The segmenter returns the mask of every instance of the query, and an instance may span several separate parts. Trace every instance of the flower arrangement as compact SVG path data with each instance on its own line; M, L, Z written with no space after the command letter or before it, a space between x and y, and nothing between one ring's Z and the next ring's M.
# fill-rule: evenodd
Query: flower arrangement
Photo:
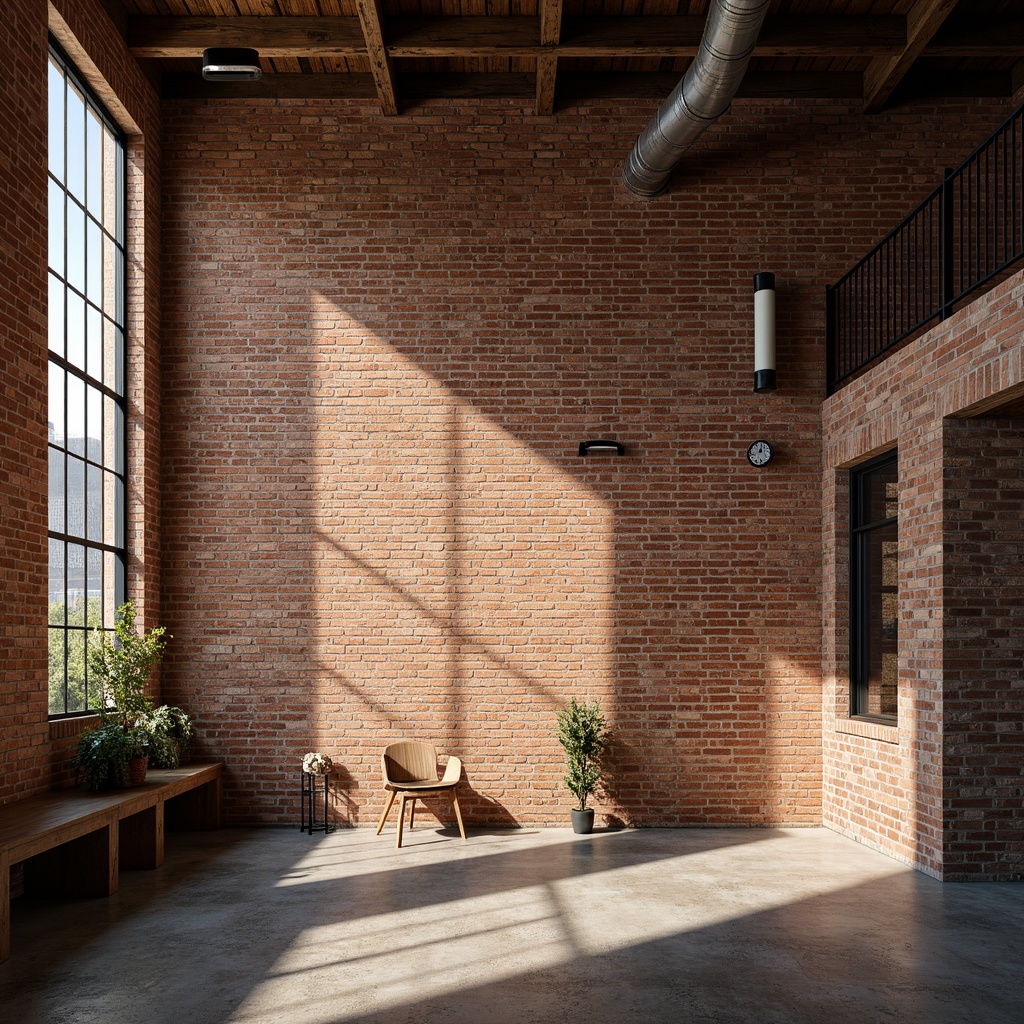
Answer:
M302 769L305 773L319 776L328 774L333 768L333 764L332 760L328 755L318 752L309 752L304 756L302 764Z

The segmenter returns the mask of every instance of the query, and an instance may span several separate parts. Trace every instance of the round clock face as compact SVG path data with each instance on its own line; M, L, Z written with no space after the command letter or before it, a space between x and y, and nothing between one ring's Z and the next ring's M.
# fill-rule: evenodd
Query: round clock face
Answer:
M756 440L748 447L747 454L747 458L752 465L760 467L765 465L771 460L773 453L772 447L767 441L761 440Z

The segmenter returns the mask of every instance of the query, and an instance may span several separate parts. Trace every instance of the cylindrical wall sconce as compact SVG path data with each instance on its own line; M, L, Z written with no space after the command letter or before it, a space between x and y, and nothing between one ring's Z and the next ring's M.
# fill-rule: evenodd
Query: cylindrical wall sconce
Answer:
M775 328L775 274L765 272L754 275L754 391L776 390L776 375L775 352L776 345Z

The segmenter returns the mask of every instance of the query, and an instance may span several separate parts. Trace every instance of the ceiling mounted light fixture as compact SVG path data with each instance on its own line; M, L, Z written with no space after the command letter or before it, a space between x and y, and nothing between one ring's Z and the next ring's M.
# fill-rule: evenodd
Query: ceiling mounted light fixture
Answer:
M211 47L204 50L202 76L209 81L255 81L260 79L262 75L258 51L250 48Z

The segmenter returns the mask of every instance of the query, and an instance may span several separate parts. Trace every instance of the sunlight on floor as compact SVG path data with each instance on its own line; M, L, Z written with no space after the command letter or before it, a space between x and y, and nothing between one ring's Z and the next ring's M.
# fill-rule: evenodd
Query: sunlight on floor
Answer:
M252 1024L298 1013L312 1024L348 1020L554 968L582 959L717 925L846 887L841 875L820 873L805 862L774 886L764 866L764 843L786 844L787 831L764 832L754 842L653 859L630 865L601 867L602 849L630 843L630 830L579 837L562 830L482 836L465 845L427 828L419 832L415 844L400 850L358 831L318 844L279 885L323 884L326 877L344 880L384 872L418 871L445 866L454 875L460 863L508 853L510 845L535 851L543 864L569 843L585 865L580 876L556 871L538 884L533 870L523 874L532 883L455 898L426 897L423 905L362 917L343 928L333 921L304 929L231 1018L236 1024ZM857 875L857 883L907 872L906 867L879 857ZM722 856L733 859L735 881L722 881ZM757 886L749 882L765 874Z

